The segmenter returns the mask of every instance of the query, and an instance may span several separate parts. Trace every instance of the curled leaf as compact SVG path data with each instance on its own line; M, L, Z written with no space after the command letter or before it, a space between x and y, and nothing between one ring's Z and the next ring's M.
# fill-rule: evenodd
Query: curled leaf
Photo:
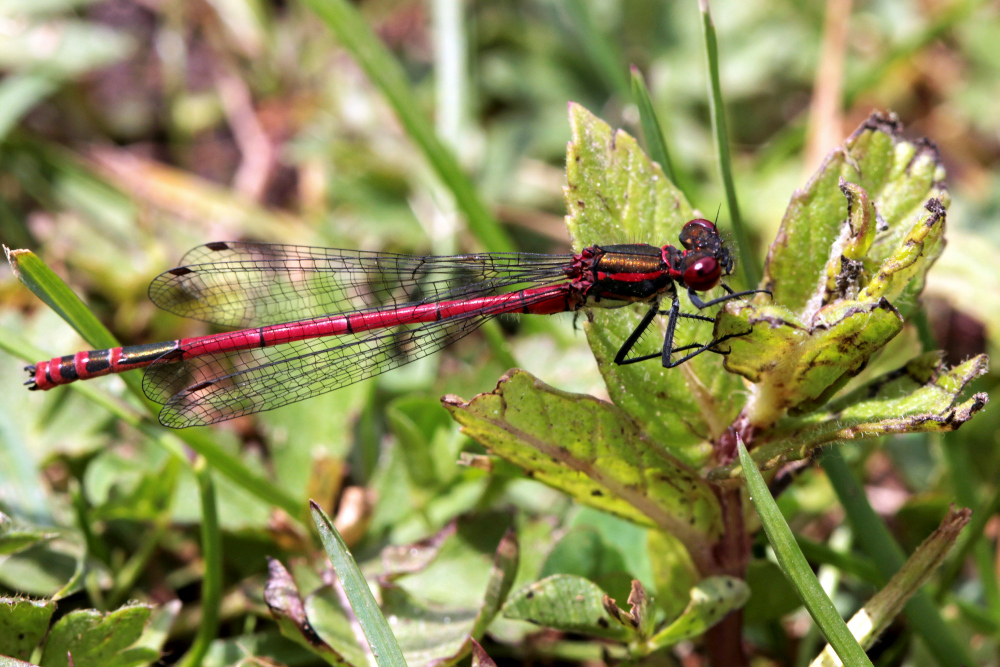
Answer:
M951 369L944 367L937 352L918 356L905 366L879 378L825 406L822 411L799 417L786 417L773 428L759 434L755 439L755 449L750 453L756 464L764 471L787 462L808 457L817 448L833 442L876 437L889 434L956 430L986 405L989 396L980 392L962 402L961 395L971 381L988 371L988 361L985 355L979 355ZM709 475L710 480L740 476L740 467L736 464L714 469Z
M788 411L806 412L818 408L867 365L869 359L902 329L904 314L913 310L927 271L942 251L948 193L943 184L944 173L932 144L926 141L909 142L902 138L896 118L874 113L841 147L833 151L804 190L795 194L769 255L763 285L773 293L773 300L759 294L752 302L730 302L716 320L715 336L747 333L728 342L731 351L724 361L727 369L754 383L742 418L755 429L769 428Z

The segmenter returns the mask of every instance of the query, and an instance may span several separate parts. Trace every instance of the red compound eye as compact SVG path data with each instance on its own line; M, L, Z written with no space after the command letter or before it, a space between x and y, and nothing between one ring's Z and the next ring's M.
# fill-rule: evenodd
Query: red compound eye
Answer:
M697 291L705 291L715 287L721 278L722 268L718 261L713 257L709 256L705 256L695 260L684 269L683 278L684 283L689 287Z

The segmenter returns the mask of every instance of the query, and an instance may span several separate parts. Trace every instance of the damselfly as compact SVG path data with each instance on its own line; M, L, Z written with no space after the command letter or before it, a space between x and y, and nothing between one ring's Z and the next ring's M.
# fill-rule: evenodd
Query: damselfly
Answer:
M46 390L69 382L146 367L142 388L150 399L161 404L160 423L175 428L208 424L283 406L358 382L430 354L474 331L489 319L508 313L550 314L589 308L612 308L647 302L650 308L614 358L618 365L658 358L669 369L730 339L732 334L703 344L673 345L678 318L713 321L711 317L680 312L678 287L686 289L692 304L700 309L762 290L736 292L722 283L726 295L704 302L698 294L716 287L732 271L733 261L713 222L697 218L686 223L679 237L682 248L641 244L594 245L575 255L495 253L419 257L387 253L252 243L216 242L192 249L182 260L182 265L158 276L148 289L151 300L166 311L241 330L159 343L81 352L28 366L28 388ZM658 313L669 315L660 353L628 356ZM661 300L672 299L668 310L660 311Z

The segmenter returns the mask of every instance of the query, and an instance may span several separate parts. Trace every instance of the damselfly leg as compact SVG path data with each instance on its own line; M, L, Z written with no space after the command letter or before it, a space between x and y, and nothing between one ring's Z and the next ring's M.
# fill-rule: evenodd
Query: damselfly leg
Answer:
M704 344L696 343L674 347L677 322L681 318L715 322L714 318L701 315L681 312L679 298L675 290L671 295L672 301L670 309L665 311L659 309L659 303L653 303L636 328L625 341L613 360L620 366L660 358L664 368L673 368L680 365L704 352L709 351L721 354L729 352L715 349L717 345L733 338L743 336L752 332L752 326L749 331L726 335ZM660 314L668 315L667 327L661 352L628 358L629 353L648 328L655 317ZM771 294L766 290L750 290L735 292L728 286L721 284L728 294L705 302L692 290L688 291L692 304L701 309L727 301L758 293ZM679 359L673 359L673 353L694 350Z

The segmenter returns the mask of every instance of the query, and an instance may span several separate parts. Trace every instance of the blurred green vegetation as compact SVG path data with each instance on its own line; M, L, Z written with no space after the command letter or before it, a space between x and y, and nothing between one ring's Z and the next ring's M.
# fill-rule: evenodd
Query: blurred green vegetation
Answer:
M469 179L481 216L454 198L440 162L390 104L384 90L306 4L229 0L181 3L0 0L0 239L8 248L30 248L69 283L118 340L129 345L208 333L211 327L156 311L146 296L147 283L193 246L214 240L251 240L414 253L486 250L569 251L562 194L569 100L640 137L640 116L631 98L630 63L642 70L669 149L676 182L700 212L728 227L712 135L698 3L516 0L486 3L370 1L356 7L402 67L415 113L424 115ZM289 516L225 475L215 475L222 567L219 635L209 644L204 665L232 664L255 654L286 664L315 664L315 656L280 636L261 594L268 554L285 562L303 592L323 584L308 563L318 553L305 520L307 498L358 516L337 522L367 574L377 573L381 548L426 538L469 512L514 508L522 548L516 588L544 573L571 572L594 579L623 604L631 577L656 591L643 529L586 508L498 463L492 474L452 464L461 452L483 453L447 417L437 398L490 391L512 361L558 389L608 396L593 358L571 315L504 320L499 331L469 337L441 354L336 393L209 429L198 435L303 509ZM911 136L934 139L949 174L948 248L928 275L923 329L911 323L872 365L892 369L932 336L951 364L1000 347L1000 6L978 1L763 2L713 2L736 190L753 255L763 257L795 188L801 188L826 152L877 108L897 112ZM43 352L36 359L0 354L0 511L39 536L0 561L2 595L59 596L59 616L72 609L112 610L133 599L154 607L139 643L164 652L170 665L202 640L202 483L183 459L182 442L147 422L124 419L79 391L25 392L23 364L89 347L1 267L0 339L6 352L26 341ZM998 509L998 413L994 408L948 436L905 436L839 447L907 553L933 529L952 501L990 516ZM937 581L934 594L955 634L987 665L1000 657L1000 598L995 571L998 542L985 517ZM751 597L745 634L753 655L777 664L803 664L823 646L766 561L761 538L749 583L780 600L768 606ZM843 517L823 472L809 469L778 500L796 533L826 543ZM526 642L531 626L501 619L491 627L487 653L499 660L602 658L599 645ZM408 593L473 608L467 581L486 581L482 566L469 579L460 567L413 583ZM900 620L872 654L878 664L935 664ZM843 613L852 613L871 595L871 582L846 571L832 598ZM131 415L142 409L119 378L104 378L91 390ZM570 567L558 545L582 534L595 541ZM469 528L461 545L487 561L496 545ZM996 373L977 379L974 390L994 393ZM671 239L619 239L610 241L675 242ZM135 665L151 658L135 648Z

